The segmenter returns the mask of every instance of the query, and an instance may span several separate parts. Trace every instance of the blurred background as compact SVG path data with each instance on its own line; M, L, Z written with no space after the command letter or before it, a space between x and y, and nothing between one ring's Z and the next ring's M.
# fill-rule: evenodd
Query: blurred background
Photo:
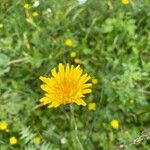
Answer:
M150 79L149 75L150 67L150 38L149 27L150 21L149 13L150 0L58 0L30 0L26 1L20 0L0 0L0 150L57 150L61 149L70 150L110 150L122 143L138 138L144 131L150 127L150 107L149 103L150 93ZM76 138L74 131L70 129L70 111L68 105L62 106L56 109L49 109L45 107L34 108L39 104L39 99L44 96L40 86L41 82L38 77L41 75L46 76L50 74L50 70L54 67L57 67L60 62L76 65L80 64L83 69L91 76L93 85L92 90L93 92L86 97L87 107L74 106L75 112L75 117L78 129L78 135L81 145ZM125 149L132 150L150 150L150 144L148 140L144 140L138 144L127 145Z

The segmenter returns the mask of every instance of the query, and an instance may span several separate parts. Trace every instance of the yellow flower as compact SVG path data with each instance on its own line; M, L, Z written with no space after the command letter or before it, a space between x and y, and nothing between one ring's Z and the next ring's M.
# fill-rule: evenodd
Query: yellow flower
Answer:
M37 13L36 11L32 13L33 18L34 17L37 17L39 15L38 12Z
M25 3L24 6L25 9L29 9L30 7L31 6L27 3Z
M70 29L67 29L67 32L70 32Z
M114 81L112 81L112 85L115 86L116 86L116 82Z
M69 47L74 47L74 44L72 40L71 39L67 39L65 42L65 45Z
M12 136L13 137L10 137L9 141L11 145L15 145L17 142L17 141L16 137Z
M4 131L9 132L10 132L10 130L8 128Z
M37 136L38 137L35 137L33 141L35 145L36 144L40 144L41 142L41 137Z
M117 120L112 120L110 124L111 124L112 128L117 129L119 128L119 121Z
M75 61L74 62L77 64L81 64L83 62L79 59L77 58L73 60Z
M4 24L2 23L0 23L0 29L4 28Z
M49 105L48 108L55 107L57 107L62 104L76 103L77 105L81 105L86 106L86 104L82 98L85 97L84 94L91 93L91 88L92 84L87 82L90 78L91 77L86 74L82 75L83 71L78 64L77 68L73 66L68 64L65 66L63 64L59 64L58 69L58 73L55 68L51 70L52 77L46 77L40 76L40 80L41 80L45 83L40 87L46 92L45 97L44 97L40 99L40 102L45 105L47 104Z
M134 100L130 100L130 104L134 104Z
M98 80L96 79L92 79L92 83L95 84L99 83L98 82Z
M7 130L8 124L6 122L2 121L1 123L0 121L0 130Z
M91 110L96 110L96 103L89 103L88 105L88 109Z
M75 58L77 54L75 53L77 52L72 51L70 53L70 57L74 58L74 56Z
M124 133L125 136L128 136L129 134L128 130L127 132L126 130Z
M129 4L129 0L122 0L122 3L126 5Z

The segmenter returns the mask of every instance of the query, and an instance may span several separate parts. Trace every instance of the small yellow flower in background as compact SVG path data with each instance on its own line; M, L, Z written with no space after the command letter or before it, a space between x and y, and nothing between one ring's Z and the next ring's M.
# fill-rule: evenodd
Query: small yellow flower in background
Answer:
M57 72L55 68L51 70L52 77L46 77L40 76L40 80L41 80L45 83L41 85L41 88L46 92L45 97L41 98L40 101L41 103L45 105L47 104L49 105L48 108L57 107L63 104L75 103L78 105L86 106L86 102L81 98L85 97L85 94L91 93L92 90L91 89L92 84L90 83L86 83L89 81L90 77L88 74L83 74L83 70L81 69L79 65L76 67L72 65L66 64L64 67L64 65L60 63L58 67L58 71Z
M4 24L2 23L0 23L0 29L4 28Z
M88 105L88 109L91 110L96 110L96 103L89 103Z
M129 0L122 0L122 3L126 5L129 4Z
M74 62L77 64L81 64L83 62L79 59L77 58L73 60L75 61Z
M70 32L70 29L65 30L68 32Z
M25 3L24 6L25 9L29 9L30 7L31 6L27 3Z
M74 44L72 40L71 39L67 39L65 42L65 45L69 47L74 47Z
M36 11L32 13L33 18L34 17L37 17L39 15L38 12L37 13Z
M35 137L33 141L35 145L36 144L40 144L42 140L41 137L37 136L38 137Z
M119 128L119 121L117 120L112 120L110 124L112 127L112 128L117 129Z
M0 130L7 130L8 124L6 122L2 121L0 123Z
M4 131L9 132L10 132L10 130L8 128Z
M13 137L10 137L9 141L11 145L15 145L17 142L17 141L16 137L12 136Z
M72 51L70 53L70 57L74 58L74 56L75 58L77 54L75 53L77 52Z
M116 82L114 81L113 80L111 84L114 86L116 86Z
M96 79L92 79L92 83L95 84L99 83L98 82L98 80Z
M134 104L134 100L130 100L129 102L130 104Z
M127 136L129 135L129 132L128 131L124 131L124 135Z

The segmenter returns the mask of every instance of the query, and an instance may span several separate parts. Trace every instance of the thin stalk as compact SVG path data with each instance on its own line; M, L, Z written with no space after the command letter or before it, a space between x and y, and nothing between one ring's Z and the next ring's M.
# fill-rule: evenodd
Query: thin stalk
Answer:
M93 132L94 126L96 123L96 122L100 115L100 109L96 109L96 111L94 113L93 119L92 123L91 123L88 131L87 136L86 144L89 144L89 141ZM103 98L103 91L102 89L100 99L97 105L97 107L101 107Z
M81 150L84 150L83 146L78 136L78 131L77 124L75 119L74 110L72 104L70 105L71 119L71 127L75 132L75 137L79 145Z

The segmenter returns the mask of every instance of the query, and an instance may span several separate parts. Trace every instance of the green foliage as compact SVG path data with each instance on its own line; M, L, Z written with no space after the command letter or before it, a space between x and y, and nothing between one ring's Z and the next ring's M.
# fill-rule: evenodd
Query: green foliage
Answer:
M31 127L24 127L20 133L21 136L20 139L25 141L23 142L26 144L30 142L35 138L36 134L34 132L33 134L30 128Z
M130 0L128 5L121 4L121 0L112 1L110 0L88 0L80 6L77 0L64 0L60 1L52 0L40 0L39 6L33 7L34 1L27 1L30 5L29 9L24 8L25 1L6 0L0 2L0 24L4 24L0 29L0 121L4 121L8 123L8 132L0 130L0 149L5 150L13 149L18 150L48 150L67 149L71 150L80 148L76 135L77 134L84 149L103 149L101 150L113 149L115 145L137 138L143 130L149 128L150 109L149 105L150 75L150 53L149 49L150 45L149 8L149 0ZM53 67L57 67L58 63L69 63L77 65L75 58L80 59L80 65L91 77L97 79L98 83L93 86L93 92L86 97L86 103L95 102L97 106L96 111L91 111L84 107L75 106L75 117L78 128L78 132L72 131L70 127L71 117L70 111L68 106L62 106L57 109L48 109L45 107L34 109L42 95L39 78L40 75L49 75L50 71ZM138 145L129 146L128 149L139 149L149 150L148 140ZM118 130L111 127L110 122L116 118L119 122L119 128ZM75 47L68 47L64 44L66 39L71 39L75 43ZM18 141L16 145L9 145L9 139L11 136L15 136ZM37 136L41 137L42 141L38 144L34 144L33 139ZM70 57L70 51L75 51L78 55L74 58ZM36 11L38 16L31 15Z
M42 144L37 146L33 145L29 145L25 147L25 150L38 150L36 149L45 150L52 150L52 145L51 147L49 143L42 143Z

